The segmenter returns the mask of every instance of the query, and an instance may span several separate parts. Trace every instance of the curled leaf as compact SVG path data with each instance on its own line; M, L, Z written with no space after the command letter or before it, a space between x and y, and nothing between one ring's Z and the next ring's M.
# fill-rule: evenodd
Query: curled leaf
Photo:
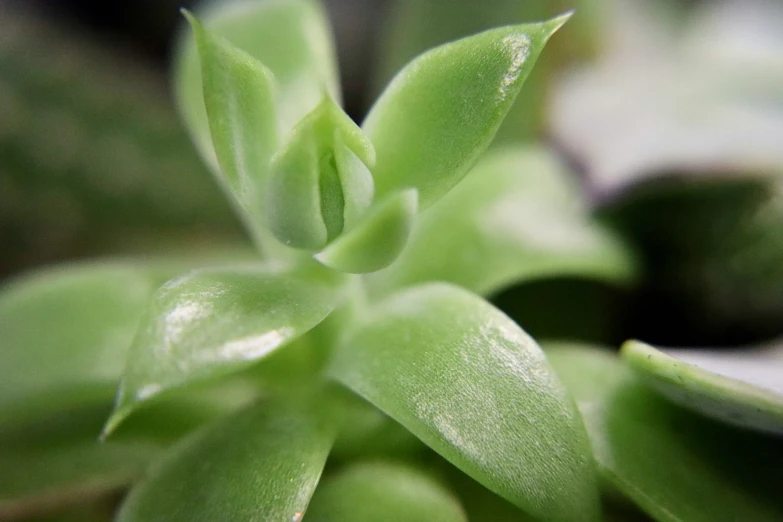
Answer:
M637 341L628 341L623 345L622 354L625 360L648 382L665 397L687 408L731 424L775 434L783 434L783 350L780 346L738 350L662 350Z
M581 345L545 346L548 358L575 398L585 421L599 472L607 485L619 492L657 521L676 522L695 520L726 521L745 520L777 522L783 515L783 502L779 493L779 484L783 483L783 448L778 440L725 426L680 408L661 398L636 378L612 351Z
M210 132L217 160L220 166L219 177L229 192L247 214L246 220L253 230L263 226L262 197L268 175L270 159L276 148L278 142L274 100L274 77L266 67L251 56L222 38L205 29L197 19L185 11L185 15L192 26L200 59L204 101L207 112Z
M267 224L280 242L298 248L318 250L340 235L345 227L346 216L353 224L362 215L372 202L373 192L373 181L368 169L375 161L373 146L354 123L330 98L326 97L319 106L297 125L284 148L272 158L271 177L267 190Z
M413 187L418 189L422 209L427 208L457 184L467 173L491 142L548 39L570 16L565 15L546 22L505 27L491 30L438 47L415 59L395 77L376 103L363 124L363 128L376 148L377 161L374 173L378 196L384 196L393 191Z
M375 305L336 349L330 372L337 380L384 411L459 468L490 489L517 505L537 519L548 521L597 520L599 507L587 437L575 406L535 343L513 322L482 299L459 288L444 284L432 284L407 289Z

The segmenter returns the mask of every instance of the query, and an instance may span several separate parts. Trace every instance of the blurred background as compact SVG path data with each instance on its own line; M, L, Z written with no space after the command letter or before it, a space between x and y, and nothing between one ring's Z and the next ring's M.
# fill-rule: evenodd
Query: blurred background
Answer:
M546 49L497 139L504 144L548 143L569 163L588 210L627 240L640 259L641 277L631 288L616 288L592 281L541 280L496 296L496 302L523 321L532 334L616 343L632 336L668 346L736 346L775 338L783 334L783 35L783 3L773 0L450 0L329 0L324 1L335 29L346 109L357 122L392 75L412 57L432 46L498 25L538 20L575 8L577 13ZM0 1L0 274L5 277L29 268L62 260L117 254L152 255L243 246L247 241L229 206L197 156L178 119L168 88L168 69L182 23L179 7L198 7L185 0L104 2L54 0Z

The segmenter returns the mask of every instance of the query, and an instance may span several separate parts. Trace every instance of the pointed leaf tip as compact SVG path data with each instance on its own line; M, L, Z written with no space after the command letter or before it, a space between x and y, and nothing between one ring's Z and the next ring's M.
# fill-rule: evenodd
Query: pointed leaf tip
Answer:
M118 392L115 409L104 430L105 437L137 408L157 396L176 388L225 376L244 370L320 324L344 298L345 277L309 261L303 265L284 269L261 265L198 270L171 281L160 289L146 310L130 351L122 382Z
M373 171L378 196L409 187L419 189L419 202L421 209L427 208L443 196L461 180L491 143L549 38L571 15L566 14L547 22L515 25L493 29L437 47L419 56L397 74L374 105L362 126L375 146L377 161Z

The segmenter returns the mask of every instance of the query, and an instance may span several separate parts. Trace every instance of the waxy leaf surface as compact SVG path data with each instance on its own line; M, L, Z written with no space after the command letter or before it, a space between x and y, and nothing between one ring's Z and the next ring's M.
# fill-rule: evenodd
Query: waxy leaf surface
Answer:
M392 289L433 280L450 282L483 295L489 295L505 287L535 278L562 276L581 276L614 283L625 283L633 276L634 261L629 251L615 235L591 217L580 196L576 181L550 150L542 148L509 148L489 151L464 180L433 207L419 217L407 246L397 261L387 269L373 275L370 280L375 290L387 292Z
M325 13L317 2L306 0L256 2L241 0L228 5L221 5L199 15L208 28L260 62L273 74L278 86L276 102L277 129L280 136L286 136L294 126L321 101L325 88L336 100L340 98L333 44ZM195 44L190 34L185 34L178 50L175 77L175 87L178 103L186 124L202 154L213 167L217 166L215 160L204 102L200 67ZM275 115L257 115L272 120Z
M168 282L159 291L146 311L137 335L134 340L118 395L116 409L106 427L107 433L141 403L167 390L233 373L248 367L280 347L305 333L323 321L344 297L344 278L311 262L299 268L275 268L261 265L198 270Z
M117 263L89 263L33 272L7 284L0 294L0 408L37 395L47 395L60 404L75 401L87 401L94 392L99 400L106 400L108 388L114 387L122 372L126 356L145 306L158 287L168 278L178 273L181 268Z
M245 149L252 159L259 160L267 156L266 147L271 143L265 134L270 127L276 129L276 139L281 143L301 119L318 105L327 91L333 99L339 100L340 96L334 48L326 15L319 3L309 0L274 0L266 2L240 0L227 5L217 5L199 14L207 28L262 64L274 78L274 113L259 110L267 101L265 95L248 87L259 83L264 73L249 70L244 59L233 67L241 69L242 76L225 82L239 88L234 99L243 99L246 106L257 108L251 113L242 115L240 125L235 120L229 129L234 136L239 135L248 140L263 130L257 150ZM213 145L205 102L201 68L194 38L188 30L183 36L176 56L174 80L177 102L186 126L202 157L218 177L222 177ZM256 244L265 255L276 258L292 256L292 252L282 247L254 216L262 207L263 199L253 202L254 215L243 216L252 233ZM220 112L212 117L219 120L236 111L236 106L227 113ZM230 72L219 68L215 71L224 75ZM244 194L239 199L253 199L250 194ZM222 98L223 104L233 98ZM224 144L231 147L230 141L225 139Z
M246 214L245 220L253 231L264 225L262 203L269 170L269 162L278 145L274 100L274 79L272 73L253 57L206 29L191 15L186 13L193 30L200 59L204 101L208 117L211 138L219 167L219 179Z
M378 195L383 196L392 191L413 187L418 189L421 208L427 208L457 184L466 174L489 145L548 39L568 19L565 15L547 22L512 26L495 29L436 48L415 59L396 76L375 104L362 126L377 150L377 164L373 171Z
M780 485L783 481L783 444L781 440L736 429L692 413L661 398L634 375L612 351L582 346L561 345L544 347L548 358L577 401L590 436L598 469L607 484L624 495L658 522L710 521L719 522L741 521L768 522L780 520L783 515L783 498L780 494Z
M217 520L300 521L321 474L334 437L334 428L325 415L329 409L323 401L297 400L275 396L221 420L190 436L179 444L149 472L147 479L136 487L127 498L117 518L118 522L212 522Z
M534 341L506 316L475 295L448 284L433 284L407 289L375 305L336 349L330 373L339 381L380 408L466 473L539 519L547 521L597 520L598 500L588 442L578 411Z
M404 465L380 462L354 464L332 477L326 477L318 487L307 513L306 520L310 522L454 522L468 522L466 517L457 499L446 488L418 469Z
M783 435L783 350L782 346L727 350L659 349L637 341L630 341L624 344L622 352L624 358L639 375L664 396L682 406L728 423L761 431Z

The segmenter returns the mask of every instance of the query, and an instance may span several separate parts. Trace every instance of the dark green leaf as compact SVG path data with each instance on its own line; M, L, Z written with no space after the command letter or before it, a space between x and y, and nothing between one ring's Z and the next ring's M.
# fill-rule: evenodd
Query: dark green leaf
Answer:
M568 19L567 14L547 22L506 27L492 30L433 49L413 61L398 74L375 104L363 125L378 153L374 174L378 196L384 196L394 191L414 187L418 189L422 209L428 207L452 188L464 177L490 143L548 39Z
M123 487L139 476L151 459L161 452L161 442L150 440L120 440L101 445L96 439L111 405L108 401L104 404L72 407L55 415L49 415L44 418L19 418L11 419L6 416L0 421L0 518L5 520L55 510L83 499L98 497Z
M597 520L599 507L588 442L577 410L536 344L516 324L478 297L451 285L433 284L405 290L374 306L337 348L331 372L335 378L383 410L443 456L484 485L518 505L535 517L547 521Z
M779 521L783 516L783 502L779 486L783 481L783 445L781 441L728 427L682 409L664 400L636 379L613 352L590 347L565 345L546 347L547 356L576 399L588 429L599 471L607 483L627 497L653 518L661 522L703 521L720 522L747 521Z
M145 313L129 354L128 361L118 394L116 408L106 427L107 434L140 404L170 389L236 372L249 367L275 350L305 333L323 321L342 300L345 294L343 278L311 263L297 269L283 269L257 265L231 268L198 270L171 281L162 287Z
M624 358L640 375L665 397L685 407L731 424L772 433L783 434L783 347L777 346L751 349L721 350L661 350L637 341L629 341L623 345L622 353Z
M307 522L467 522L466 517L457 499L445 488L422 471L406 465L377 462L355 464L334 476L325 478L316 491L306 517Z
M331 403L324 401L295 401L290 398L274 397L228 417L194 434L179 444L149 472L148 478L131 492L118 514L117 522L213 522L219 520L300 521L318 481L334 438L334 428L327 418Z
M321 263L336 270L349 273L367 273L382 269L395 261L405 247L416 217L418 200L416 189L409 189L390 195L379 203L363 221L337 239L314 257Z
M617 237L590 216L575 181L554 154L546 149L513 147L491 150L462 182L417 221L408 245L396 262L387 269L372 276L371 283L380 292L432 280L451 282L480 294L489 295L505 287L535 278L579 276L611 282L627 282L634 272L634 261L629 251Z

